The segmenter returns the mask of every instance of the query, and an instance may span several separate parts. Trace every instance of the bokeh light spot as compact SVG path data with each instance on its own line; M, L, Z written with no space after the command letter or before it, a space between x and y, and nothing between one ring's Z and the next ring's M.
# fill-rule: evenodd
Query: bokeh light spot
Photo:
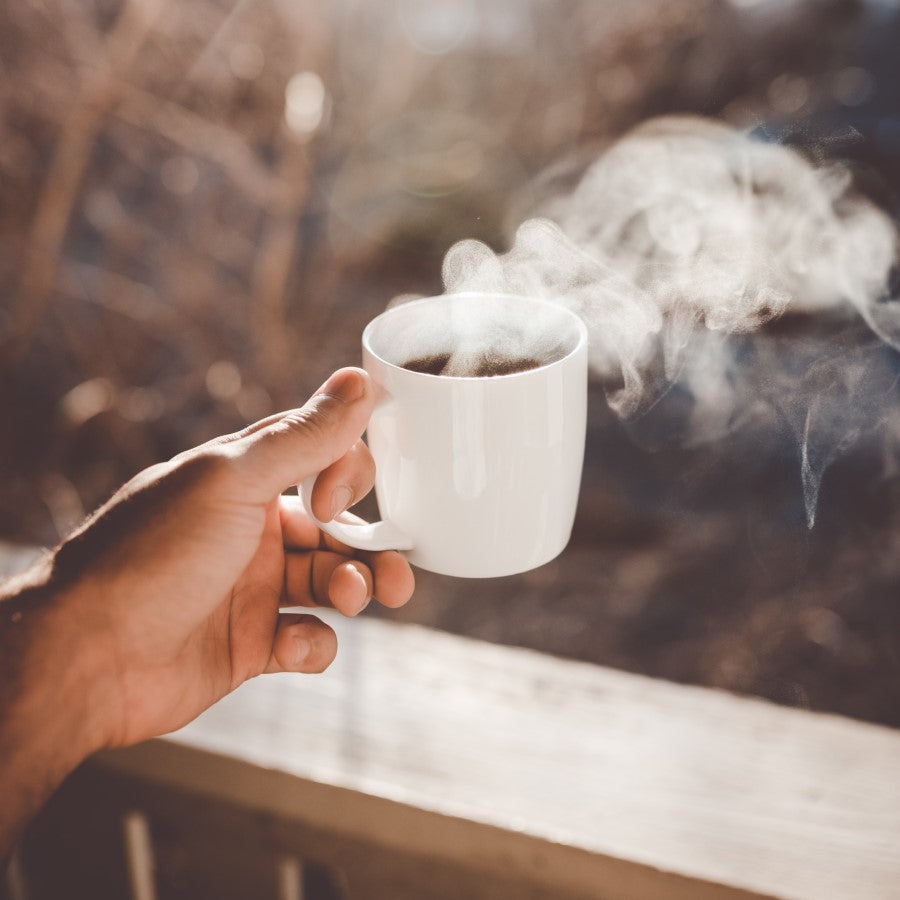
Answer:
M809 83L805 78L785 74L781 74L774 79L769 86L767 97L774 110L787 114L797 113L805 106L809 98Z
M299 135L309 135L315 132L321 125L325 116L327 95L325 87L320 77L315 72L305 71L293 75L287 85L285 92L285 120L290 130Z
M240 415L247 421L256 421L270 414L273 410L272 400L268 392L260 386L252 385L241 389L235 398L235 405Z
M64 395L60 401L61 412L71 425L76 426L80 425L99 414L108 410L113 405L115 392L112 384L106 377L96 377L83 382L73 388Z
M117 406L117 410L122 417L131 422L149 422L159 420L165 411L166 404L162 392L155 388L145 387L136 387L124 393L119 399Z
M211 397L218 400L232 400L238 395L242 386L242 377L239 369L233 362L226 360L220 360L212 364L207 371L205 380L207 389Z
M833 86L833 97L841 104L845 106L859 106L869 99L874 91L875 81L870 72L860 67L846 67L838 72L835 76Z

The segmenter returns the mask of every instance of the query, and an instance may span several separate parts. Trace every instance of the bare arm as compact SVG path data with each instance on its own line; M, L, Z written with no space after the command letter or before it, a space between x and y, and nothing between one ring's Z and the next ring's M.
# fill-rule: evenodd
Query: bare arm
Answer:
M374 464L360 438L372 408L372 386L361 370L341 370L301 409L281 414L140 473L39 566L0 595L0 855L4 856L27 821L66 776L95 750L129 744L179 728L247 679L268 672L320 672L330 664L337 650L333 629L311 615L279 614L280 606L333 606L346 615L358 614L375 594L385 606L402 606L413 592L413 578L407 562L396 552L363 554L322 535L301 509L298 498L281 496L283 489L318 471L313 503L317 518L328 521L342 506L364 495L372 486Z
M103 745L102 705L103 680L98 680L90 652L78 630L59 618L65 603L54 604L49 569L46 564L6 588L0 601L0 794L0 855L14 843L22 826L36 812L59 783L87 756Z

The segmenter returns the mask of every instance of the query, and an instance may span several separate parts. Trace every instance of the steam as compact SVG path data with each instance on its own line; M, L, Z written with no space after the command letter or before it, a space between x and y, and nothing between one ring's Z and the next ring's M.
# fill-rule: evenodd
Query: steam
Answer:
M558 308L547 304L533 304L527 315L521 315L521 299L499 298L497 303L484 304L479 297L458 299L452 304L423 309L409 305L391 320L387 335L376 331L371 341L381 356L398 366L427 363L425 371L452 377L469 377L491 369L503 370L509 362L523 361L536 364L555 361L565 356L579 337L571 324L571 317Z
M841 164L815 165L788 147L756 140L721 123L697 118L668 117L650 120L623 137L590 166L572 192L547 202L542 216L520 225L510 251L499 255L479 241L462 241L451 248L444 261L443 278L447 291L497 291L552 298L577 311L589 326L592 369L607 382L609 405L626 421L637 421L677 384L693 398L685 438L692 443L714 439L745 424L763 411L775 410L797 436L808 525L813 526L822 475L829 464L861 437L883 426L897 397L893 348L900 349L900 303L887 299L889 278L896 259L897 235L893 220L853 188L851 173ZM772 339L782 317L801 317L816 324L811 335L794 341Z

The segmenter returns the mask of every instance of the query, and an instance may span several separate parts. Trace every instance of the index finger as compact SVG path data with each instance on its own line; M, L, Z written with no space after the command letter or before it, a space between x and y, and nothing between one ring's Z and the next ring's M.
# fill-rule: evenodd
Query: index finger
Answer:
M224 445L230 448L236 471L241 475L237 482L241 498L255 502L268 502L287 487L323 470L339 459L358 441L365 429L374 403L374 390L369 376L363 369L343 368L333 374L302 408L289 411L274 421Z

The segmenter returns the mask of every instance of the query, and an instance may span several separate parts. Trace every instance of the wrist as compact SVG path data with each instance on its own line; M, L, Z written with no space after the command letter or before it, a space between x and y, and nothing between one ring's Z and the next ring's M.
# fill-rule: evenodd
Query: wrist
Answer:
M8 587L0 596L0 779L0 860L6 854L25 824L58 785L87 756L104 745L105 736L96 713L101 684L91 666L89 648L71 640L70 605L66 591L51 589L48 565L44 565Z
M86 757L109 743L104 722L103 694L106 687L103 674L95 663L97 659L69 588L54 587L50 578L39 571L36 577L0 602L0 654L4 688L0 698L0 738L8 755L39 757L45 748L60 777L64 777Z

